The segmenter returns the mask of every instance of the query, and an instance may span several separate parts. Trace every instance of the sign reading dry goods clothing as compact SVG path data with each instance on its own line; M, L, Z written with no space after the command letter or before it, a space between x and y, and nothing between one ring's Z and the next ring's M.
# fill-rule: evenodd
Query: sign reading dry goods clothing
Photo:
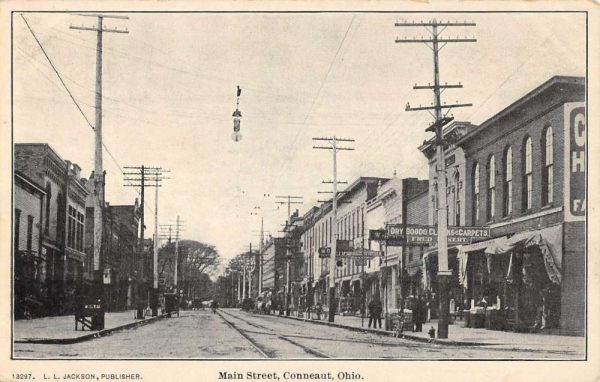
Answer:
M406 245L433 245L437 243L437 226L393 224L387 226L387 243L389 246ZM490 237L490 229L487 227L448 227L448 232L447 239L449 245L454 245L469 244L474 240L484 240Z
M565 103L564 108L564 195L565 204L564 209L565 212L564 221L580 221L585 219L586 209L586 162L585 158L586 152L586 116L585 103L581 102L575 103Z

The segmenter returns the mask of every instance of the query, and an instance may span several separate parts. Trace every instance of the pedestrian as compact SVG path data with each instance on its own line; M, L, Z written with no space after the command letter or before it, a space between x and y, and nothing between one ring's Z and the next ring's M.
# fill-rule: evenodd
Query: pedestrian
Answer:
M218 304L217 300L213 300L211 303L211 305L212 313L215 314L217 309L218 309Z
M369 320L368 327L370 328L372 323L374 328L376 328L378 323L381 329L381 321L382 305L380 300L378 296L375 296L368 305L369 313Z
M417 317L416 322L416 326L415 331L418 332L422 332L422 326L425 321L426 317L426 309L425 302L422 296L419 296L416 302Z

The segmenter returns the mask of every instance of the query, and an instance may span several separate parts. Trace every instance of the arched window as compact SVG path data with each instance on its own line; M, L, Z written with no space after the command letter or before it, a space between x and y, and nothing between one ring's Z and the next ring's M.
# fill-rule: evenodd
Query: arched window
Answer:
M505 217L510 215L512 212L512 149L510 146L505 150L504 157L503 185L503 214Z
M533 177L532 170L532 142L531 137L527 137L524 141L522 152L523 177L522 186L522 207L523 213L532 208Z
M495 158L492 154L488 160L487 173L488 186L487 199L487 220L492 221L495 215L495 208L496 192L495 177L496 169L495 162Z
M547 205L553 203L553 134L552 127L548 126L544 131L542 138L543 169L542 174L542 204Z
M473 224L477 224L479 220L480 191L480 187L479 185L480 181L479 176L479 163L476 163L473 169L473 177L472 175L473 183L473 207L472 205Z

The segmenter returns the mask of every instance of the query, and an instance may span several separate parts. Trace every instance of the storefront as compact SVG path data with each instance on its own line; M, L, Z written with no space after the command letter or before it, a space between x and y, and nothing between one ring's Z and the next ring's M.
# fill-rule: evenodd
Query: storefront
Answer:
M438 258L437 247L426 252L423 256L421 272L422 280L422 293L429 307L429 318L434 319L438 318L439 306L439 288L437 279L438 267ZM449 294L449 300L452 308L450 313L462 308L462 303L464 300L464 290L459 281L459 268L458 253L460 246L448 247L448 264L449 268L452 272Z
M487 328L526 331L537 331L543 329L558 329L561 314L562 248L562 224L554 226L538 230L531 230L475 244L464 246L459 249L459 280L465 291L465 305L472 310L478 307L496 311L493 315L498 317L497 324L486 323ZM486 312L487 317L493 312Z

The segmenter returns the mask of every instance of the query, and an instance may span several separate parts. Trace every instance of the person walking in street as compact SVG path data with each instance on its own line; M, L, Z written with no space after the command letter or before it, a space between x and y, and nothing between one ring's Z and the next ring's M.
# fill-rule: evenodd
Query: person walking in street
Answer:
M372 322L374 328L377 328L377 323L379 324L379 328L381 328L381 321L382 305L380 300L378 296L375 296L368 305L369 313L369 321L368 326L370 329Z
M211 303L211 305L212 313L215 314L217 309L218 309L218 304L217 300L213 300Z

